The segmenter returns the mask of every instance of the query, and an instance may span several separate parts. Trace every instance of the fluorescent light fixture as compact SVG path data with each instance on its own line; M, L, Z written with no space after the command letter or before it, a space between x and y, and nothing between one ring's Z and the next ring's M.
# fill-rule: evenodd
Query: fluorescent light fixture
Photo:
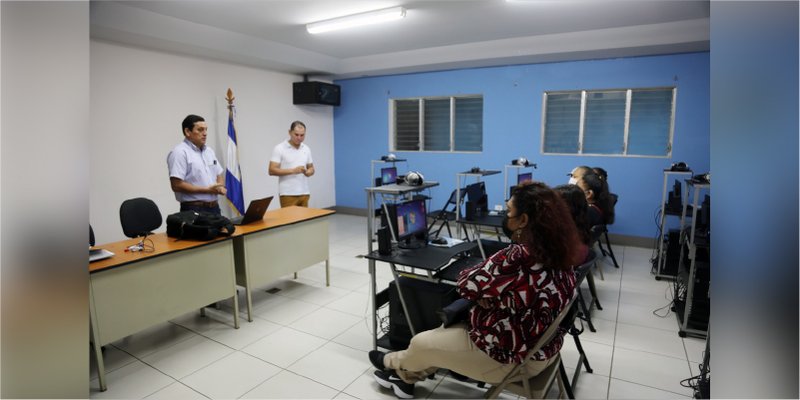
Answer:
M306 28L309 33L314 34L337 30L366 25L389 21L404 18L406 14L405 7L394 7L390 8L355 14L307 24Z

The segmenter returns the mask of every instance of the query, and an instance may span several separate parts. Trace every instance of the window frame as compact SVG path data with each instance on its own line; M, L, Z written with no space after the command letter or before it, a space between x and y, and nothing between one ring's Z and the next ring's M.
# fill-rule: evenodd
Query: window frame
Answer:
M650 158L671 158L673 147L677 93L677 86L663 86L659 87L627 88L590 89L572 90L561 90L543 91L542 98L542 114L541 121L540 154L547 155L588 156L613 157ZM628 154L631 105L634 91L662 91L671 89L672 93L669 128L666 155L661 155ZM583 151L585 142L584 138L585 130L586 111L587 97L589 93L604 92L619 92L626 91L626 100L624 120L623 149L622 154L596 153L587 153ZM574 153L548 152L545 151L548 94L573 94L580 93L581 97L580 113L579 118L578 151Z
M481 98L481 106L483 109L483 94L465 94L463 95L435 96L396 98L389 99L388 107L389 109L389 126L388 133L389 151L394 152L414 152L437 153L455 153L476 154L484 152L482 144L480 150L455 150L456 142L456 99L475 98ZM425 137L426 133L425 124L425 102L432 100L449 100L449 150L425 150ZM418 104L418 119L419 135L417 139L418 150L397 149L396 126L396 102L401 101L412 101L416 100ZM481 128L481 143L483 142L483 128ZM483 121L484 116L482 112L481 117L481 121Z

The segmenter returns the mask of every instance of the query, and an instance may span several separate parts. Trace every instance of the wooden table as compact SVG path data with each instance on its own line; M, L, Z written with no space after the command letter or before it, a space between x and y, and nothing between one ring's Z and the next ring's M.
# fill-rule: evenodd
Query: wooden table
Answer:
M239 328L233 248L230 238L224 237L205 242L182 240L167 237L165 233L148 236L156 249L152 252L125 252L126 247L138 243L139 239L131 239L99 246L116 254L112 257L89 264L90 280L90 311L91 335L98 367L100 389L105 392L106 386L101 346L191 311L201 309L208 304L232 297L234 301L234 327Z
M283 276L300 270L319 262L325 261L327 286L330 282L329 273L329 258L328 217L335 211L294 206L268 211L262 221L236 227L234 235L201 242L171 238L162 233L149 236L155 248L154 252L125 252L126 248L139 242L137 238L97 246L115 253L111 258L90 263L90 316L92 340L96 356L101 392L106 390L104 366L100 347L117 340L191 311L230 297L234 300L234 328L239 328L239 306L236 285L244 286L246 293L248 321L252 321L252 287L263 286Z
M301 270L319 262L325 261L326 285L330 285L329 264L329 216L335 213L331 210L308 208L293 206L267 212L261 221L237 227L233 237L236 277L236 284L245 287L247 311L247 319L252 322L252 288L266 285L282 276Z

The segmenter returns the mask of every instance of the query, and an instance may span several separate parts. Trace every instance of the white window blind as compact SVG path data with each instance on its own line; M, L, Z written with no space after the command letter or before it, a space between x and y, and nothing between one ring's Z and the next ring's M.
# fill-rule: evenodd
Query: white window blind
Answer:
M542 152L552 154L578 154L670 157L672 145L671 143L674 120L674 110L675 88L642 88L640 89L617 89L609 90L545 92L543 104L543 127Z

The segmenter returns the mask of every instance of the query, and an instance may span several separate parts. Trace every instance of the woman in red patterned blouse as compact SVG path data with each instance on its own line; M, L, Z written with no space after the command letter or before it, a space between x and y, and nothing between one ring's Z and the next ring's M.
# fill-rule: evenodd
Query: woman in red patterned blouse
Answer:
M572 266L580 263L584 249L565 203L557 193L542 183L529 183L519 187L508 202L507 220L503 224L513 243L485 261L461 273L457 289L463 298L475 301L466 322L419 333L413 337L408 349L392 353L370 352L370 360L379 370L375 372L375 378L382 386L393 389L397 397L413 398L413 383L423 379L441 367L483 382L498 383L518 363L522 360L558 314L573 296L576 284ZM547 367L563 344L563 331L558 336L534 355L535 361L526 364L530 373L535 374Z

